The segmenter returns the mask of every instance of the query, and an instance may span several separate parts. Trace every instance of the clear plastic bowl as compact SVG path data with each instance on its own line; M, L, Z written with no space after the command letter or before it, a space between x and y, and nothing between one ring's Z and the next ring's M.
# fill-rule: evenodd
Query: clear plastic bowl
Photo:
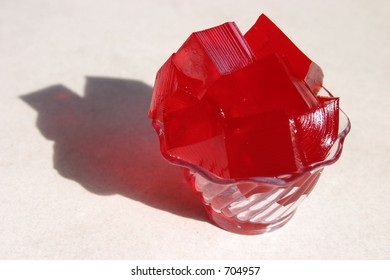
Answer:
M272 231L283 226L291 219L300 203L309 195L317 182L325 166L332 164L337 161L341 154L344 140L351 127L350 121L345 113L340 108L339 113L339 123L338 136L327 157L324 161L314 163L299 173L287 174L276 177L259 177L236 180L232 179L225 179L218 177L206 170L194 165L163 153L168 161L182 167L185 177L192 187L194 191L200 194L209 217L218 226L228 231L241 234L259 234ZM321 95L332 96L324 87ZM162 130L158 124L154 123L156 131Z

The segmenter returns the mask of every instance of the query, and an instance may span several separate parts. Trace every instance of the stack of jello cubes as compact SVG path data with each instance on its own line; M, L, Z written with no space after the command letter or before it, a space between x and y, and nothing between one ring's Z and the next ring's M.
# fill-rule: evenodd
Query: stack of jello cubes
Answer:
M159 135L162 153L169 161L196 167L218 178L227 179L235 179L261 177L276 177L300 172L319 162L325 160L337 137L339 117L339 102L338 98L320 96L323 76L321 69L296 47L277 26L268 19L265 15L261 15L256 23L246 34L242 35L236 25L230 22L210 29L193 33L176 53L171 56L160 69L157 76L149 115Z

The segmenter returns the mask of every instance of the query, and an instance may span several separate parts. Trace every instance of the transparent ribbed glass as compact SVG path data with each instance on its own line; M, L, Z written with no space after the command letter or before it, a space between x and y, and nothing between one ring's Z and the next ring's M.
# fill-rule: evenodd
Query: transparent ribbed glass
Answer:
M184 174L194 191L200 194L207 212L210 218L215 224L224 229L233 232L243 234L259 234L271 231L279 228L284 225L291 219L300 203L307 197L315 186L325 166L334 163L341 155L344 140L350 129L350 121L344 112L340 109L339 130L338 137L328 156L324 161L316 163L308 167L303 172L276 177L261 177L238 180L226 180L219 178L208 172L195 166L182 163Z
M321 174L322 169L318 169L314 171L305 173L295 179L285 183L279 183L247 181L243 180L228 184L223 184L211 181L205 178L195 171L184 169L185 175L188 180L195 191L201 194L207 212L212 221L222 228L232 232L247 234L258 234L270 231L278 228L284 225L293 215L298 206L302 201L313 189Z
M201 195L203 203L210 218L215 224L224 229L233 232L243 234L259 234L271 231L279 228L288 222L295 212L300 203L310 194L320 177L325 166L335 163L341 155L344 141L351 128L350 121L345 113L339 108L339 120L338 135L325 160L307 166L299 172L275 177L255 177L240 179L224 179L198 166L182 160L178 157L171 156L166 151L163 144L164 138L164 129L162 124L157 121L153 121L153 125L160 138L162 154L171 163L182 167L185 177L195 192ZM323 87L319 94L323 96L334 97Z

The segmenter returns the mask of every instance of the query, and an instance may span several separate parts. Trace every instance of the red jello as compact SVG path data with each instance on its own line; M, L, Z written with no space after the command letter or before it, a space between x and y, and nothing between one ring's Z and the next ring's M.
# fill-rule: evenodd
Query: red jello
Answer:
M323 73L320 67L309 59L306 55L297 48L293 43L269 18L263 14L245 35L245 38L250 46L257 60L259 60L271 54L277 53L282 57L289 68L299 80L304 80L313 92L318 92L322 85L323 77Z
M149 116L154 120L154 126L158 132L164 156L174 162L197 167L220 179L237 179L259 177L278 177L288 174L298 173L325 159L336 140L338 129L338 99L321 97L316 95L322 86L323 75L320 68L298 49L284 33L263 14L251 29L243 36L234 23L228 23L202 31L193 33L178 51L170 57L157 74Z

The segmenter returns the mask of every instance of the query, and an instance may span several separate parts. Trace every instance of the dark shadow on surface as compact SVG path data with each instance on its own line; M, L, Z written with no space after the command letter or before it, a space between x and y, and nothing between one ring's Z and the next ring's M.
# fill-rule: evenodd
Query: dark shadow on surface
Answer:
M150 86L138 81L93 77L88 77L83 98L62 85L56 85L20 97L38 112L37 127L46 138L54 141L54 167L62 176L75 181L91 192L101 195L119 194L146 204L150 206L182 216L199 220L207 220L199 199L186 184L179 168L170 165L161 156L157 137L151 126L151 122L147 117L152 90Z

